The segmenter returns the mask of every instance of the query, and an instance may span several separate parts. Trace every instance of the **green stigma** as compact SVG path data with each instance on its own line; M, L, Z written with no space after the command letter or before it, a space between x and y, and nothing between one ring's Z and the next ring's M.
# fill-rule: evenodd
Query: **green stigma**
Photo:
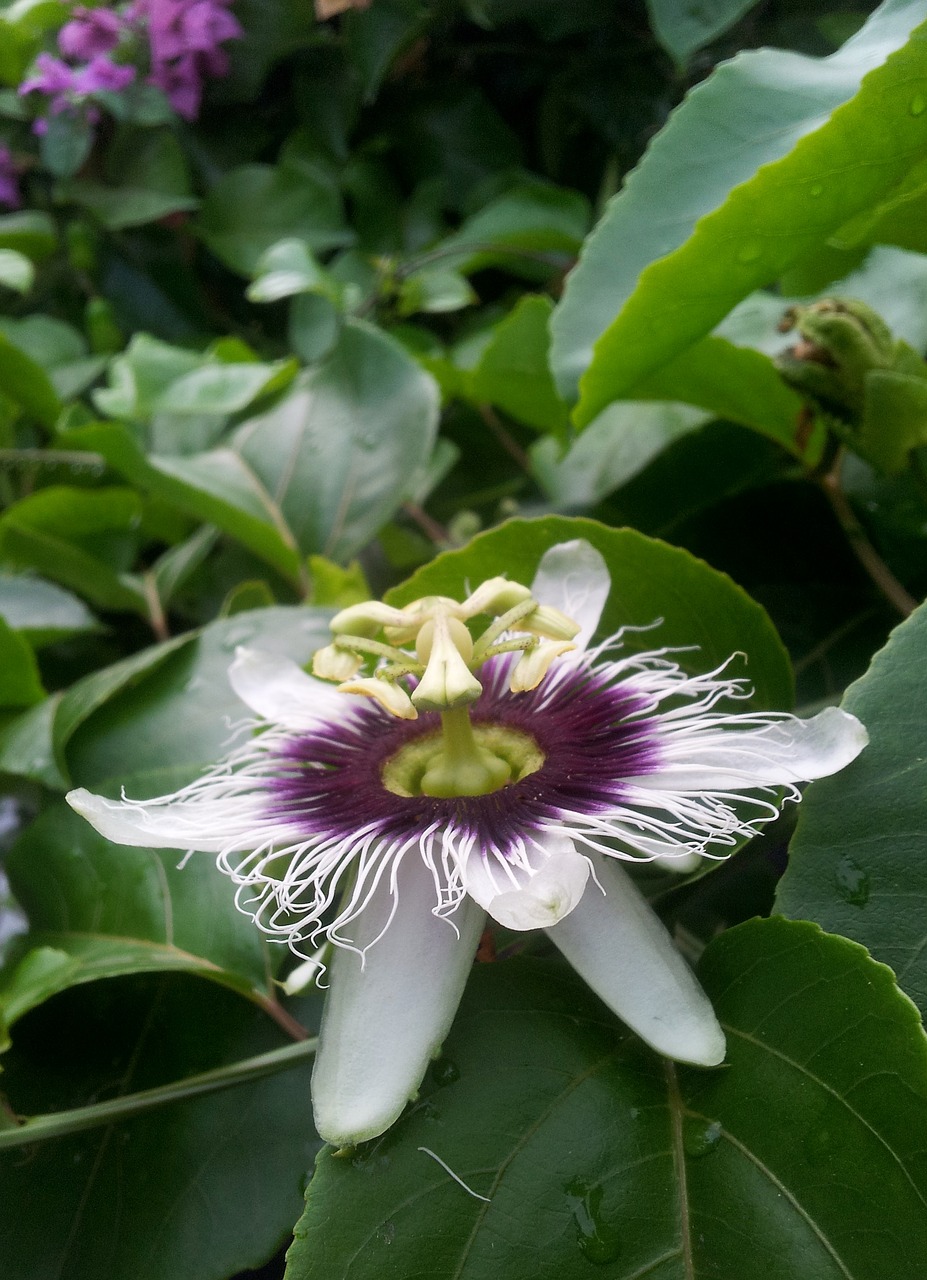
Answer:
M520 731L500 725L472 724L465 709L443 714L441 729L404 746L389 759L382 770L382 782L386 789L402 797L427 796L447 798L490 794L537 771L543 763L544 756L534 740Z

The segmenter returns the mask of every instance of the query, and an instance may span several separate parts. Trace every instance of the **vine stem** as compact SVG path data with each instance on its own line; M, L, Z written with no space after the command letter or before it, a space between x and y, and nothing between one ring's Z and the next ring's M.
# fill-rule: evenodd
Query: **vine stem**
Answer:
M842 487L841 478L843 450L839 448L830 468L820 479L822 489L861 566L884 597L902 616L907 617L918 607L918 602L894 575L871 542L865 530L856 515Z
M477 410L481 418L503 448L522 470L526 472L529 476L533 475L532 465L530 457L521 447L504 425L491 405L484 403L477 405Z
M317 1047L317 1038L305 1040L165 1085L115 1098L108 1101L70 1110L33 1116L10 1128L0 1128L0 1150L58 1138L99 1126L129 1119L162 1106L247 1083L277 1072L293 1068L312 1057Z

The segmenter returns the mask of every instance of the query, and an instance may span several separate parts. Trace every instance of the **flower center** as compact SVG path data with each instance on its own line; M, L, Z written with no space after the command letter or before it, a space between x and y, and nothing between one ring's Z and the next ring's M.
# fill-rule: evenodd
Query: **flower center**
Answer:
M442 714L441 729L404 745L389 758L383 766L381 776L384 787L394 794L405 797L426 796L447 798L490 794L535 772L542 766L545 757L538 745L529 735L508 726L471 723L465 707Z
M405 720L416 720L420 712L438 712L441 720L440 732L419 738L393 755L381 772L385 788L402 796L473 797L492 793L538 769L544 758L533 739L516 731L470 723L469 707L479 699L484 689L476 673L490 659L502 654L519 654L508 675L510 692L523 694L539 686L553 661L576 647L571 642L581 629L576 622L556 609L540 604L524 585L499 577L486 581L463 601L441 596L422 597L399 610L373 600L347 608L332 618L333 642L313 655L314 675L337 682L342 692L374 698L388 713ZM374 664L372 675L361 675L364 664Z

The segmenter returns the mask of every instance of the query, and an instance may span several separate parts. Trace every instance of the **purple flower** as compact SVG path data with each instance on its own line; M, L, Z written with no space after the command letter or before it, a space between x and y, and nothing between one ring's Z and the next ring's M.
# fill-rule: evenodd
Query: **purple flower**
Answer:
M66 57L76 61L89 62L100 55L111 52L118 44L125 25L122 17L111 9L78 7L74 9L72 19L59 31L58 44L60 52Z
M74 77L74 91L79 95L84 96L102 92L118 92L127 87L135 78L137 69L133 66L116 64L105 55L95 56L87 65L76 69Z
M834 773L859 755L868 737L857 719L833 707L806 721L785 714L726 711L723 704L749 692L722 667L701 676L683 671L667 649L625 654L620 634L589 648L611 585L606 564L590 544L576 541L549 549L530 588L498 577L485 582L463 602L432 595L398 609L374 602L349 607L333 618L334 642L314 655L315 674L341 682L338 691L278 655L240 650L228 674L237 694L256 714L260 733L180 792L145 801L111 800L77 789L67 800L105 836L120 844L211 851L238 888L238 905L276 940L330 952L330 981L312 1083L318 1132L338 1146L376 1137L397 1118L450 1027L487 914L511 930L542 928L603 1000L654 1049L679 1060L712 1067L724 1058L725 1038L705 994L620 862L644 860L688 872L702 857L721 858L799 796L797 783ZM376 675L361 676L364 661L377 663Z
M114 64L107 55L98 55L82 67L72 67L63 61L43 52L36 60L37 73L24 81L19 88L19 95L40 92L50 97L50 114L57 115L81 105L88 96L105 91L118 92L132 82L136 74L135 67ZM46 132L47 126L40 119L34 127L36 133Z
M15 209L20 207L21 199L18 182L18 172L9 150L6 146L0 146L0 205Z
M47 53L40 53L35 61L36 73L22 82L18 91L21 96L35 91L51 96L64 94L72 91L75 73L73 68L63 61Z
M195 120L199 113L202 95L202 80L196 55L189 54L181 58L170 61L156 63L149 78L150 83L162 90L173 108L181 117L189 121Z
M221 46L226 40L241 38L243 31L238 21L227 9L232 0L137 0L126 13L134 21L147 21L152 65L149 81L164 92L174 109L187 120L194 120L199 112L204 78L224 76L228 70L228 58Z

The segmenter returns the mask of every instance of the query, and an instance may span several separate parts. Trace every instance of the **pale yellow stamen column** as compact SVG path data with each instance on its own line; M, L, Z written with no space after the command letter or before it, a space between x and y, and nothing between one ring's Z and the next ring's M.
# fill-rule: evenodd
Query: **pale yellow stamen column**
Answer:
M509 680L512 693L525 692L540 683L554 659L570 650L579 625L558 611L538 604L525 586L494 577L461 602L442 596L423 597L400 610L375 602L352 606L333 618L334 643L316 653L314 674L339 681L341 691L375 698L386 710L404 719L417 719L419 712L439 712L441 732L407 746L390 762L392 786L398 793L448 798L487 795L537 767L537 748L528 736L511 730L488 740L486 730L479 730L479 742L470 719L469 706L481 696L482 686L474 673L487 659L503 653L522 652ZM466 622L481 615L495 618L475 643ZM358 676L364 660L381 660L374 676ZM403 686L408 675L419 681L410 695ZM401 646L414 645L414 653Z

